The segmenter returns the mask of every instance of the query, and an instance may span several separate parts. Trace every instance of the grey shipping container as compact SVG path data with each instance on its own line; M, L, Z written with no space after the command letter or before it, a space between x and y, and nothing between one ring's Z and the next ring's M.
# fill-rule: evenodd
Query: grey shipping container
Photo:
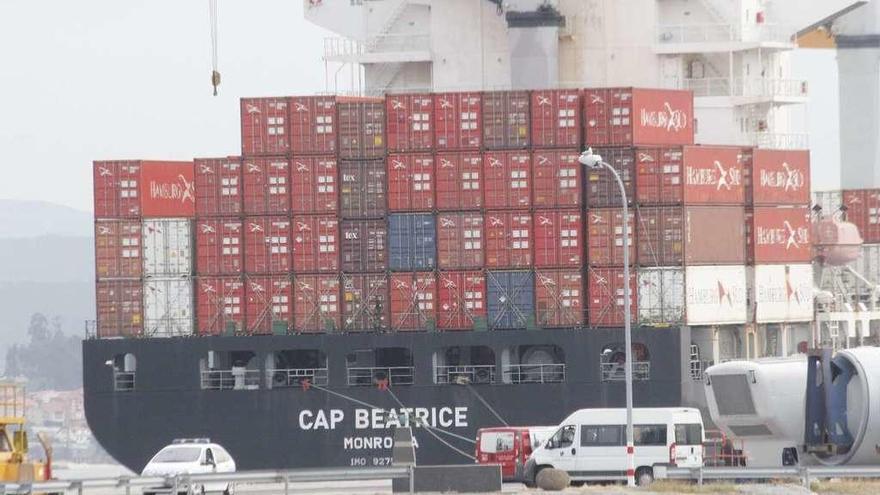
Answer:
M386 169L384 160L359 160L349 161L340 162L340 214L342 218L380 218L384 216L387 210L386 191Z
M488 323L490 329L535 329L535 311L534 274L530 271L487 271Z
M343 220L341 224L341 268L343 272L380 272L387 269L387 226L385 220Z
M389 227L390 241L389 245L390 257L390 269L397 271L422 271L431 270L436 267L436 226L435 217L430 214L395 214L389 216Z

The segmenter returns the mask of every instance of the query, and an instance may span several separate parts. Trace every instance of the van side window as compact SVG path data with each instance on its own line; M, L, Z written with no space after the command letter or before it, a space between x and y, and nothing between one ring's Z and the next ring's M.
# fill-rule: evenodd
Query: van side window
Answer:
M576 431L576 427L573 425L567 425L558 430L548 442L548 448L563 448L571 446L573 444Z
M681 445L698 445L702 444L702 425L697 423L695 424L675 424L675 443Z
M613 446L620 446L624 445L623 440L623 427L618 425L582 425L581 444L582 447Z
M667 442L667 425L664 424L660 425L634 425L633 430L634 444L637 446L666 446Z

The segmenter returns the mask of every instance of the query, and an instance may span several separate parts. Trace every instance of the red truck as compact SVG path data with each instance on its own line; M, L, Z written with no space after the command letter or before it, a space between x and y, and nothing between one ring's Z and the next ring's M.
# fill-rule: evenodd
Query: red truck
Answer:
M532 451L548 439L558 427L552 426L505 426L479 429L477 434L475 452L476 464L500 464L501 468L503 481L524 481L523 468Z

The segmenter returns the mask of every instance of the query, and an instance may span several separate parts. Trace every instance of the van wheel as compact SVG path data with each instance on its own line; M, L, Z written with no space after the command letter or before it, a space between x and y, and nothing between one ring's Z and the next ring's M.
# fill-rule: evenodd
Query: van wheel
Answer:
M653 483L654 481L653 469L649 467L641 467L636 470L635 477L636 482L638 486L647 486Z

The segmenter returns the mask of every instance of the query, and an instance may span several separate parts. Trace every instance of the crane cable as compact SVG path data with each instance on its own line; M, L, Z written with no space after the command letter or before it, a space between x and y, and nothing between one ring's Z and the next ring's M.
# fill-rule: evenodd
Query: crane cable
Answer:
M218 96L218 87L221 81L220 74L218 70L218 32L219 28L218 21L218 5L217 0L208 0L211 47L211 60L212 66L211 81L213 88L213 95Z

